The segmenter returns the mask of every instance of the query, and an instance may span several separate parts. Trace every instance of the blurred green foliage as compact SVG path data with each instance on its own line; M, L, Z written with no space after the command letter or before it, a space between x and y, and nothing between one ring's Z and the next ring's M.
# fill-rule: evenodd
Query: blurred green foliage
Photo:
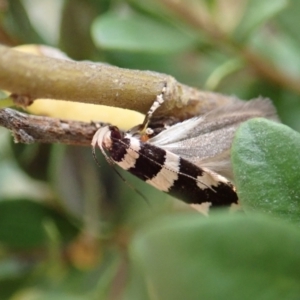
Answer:
M122 175L149 199L150 207L118 178L104 160L100 157L101 170L93 161L90 149L52 145L15 145L8 132L0 129L0 299L26 300L51 299L164 299L299 299L300 261L299 253L300 237L298 232L300 191L299 160L300 100L300 37L298 29L300 2L295 0L242 0L238 1L206 0L173 1L169 0L71 0L1 0L0 5L0 43L12 46L33 43L51 45L65 51L72 59L101 61L122 67L163 72L188 85L249 99L260 96L272 98L281 120L291 128L257 119L244 124L238 132L233 149L233 164L241 199L249 209L248 215L230 215L224 211L208 219L188 210L184 214L180 203L121 171ZM256 216L252 211L262 213Z

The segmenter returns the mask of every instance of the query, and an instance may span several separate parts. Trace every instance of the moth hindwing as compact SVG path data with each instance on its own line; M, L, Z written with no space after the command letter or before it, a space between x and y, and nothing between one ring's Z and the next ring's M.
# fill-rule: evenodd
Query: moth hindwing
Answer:
M206 114L186 120L161 130L159 134L155 135L151 127L151 120L153 112L163 103L163 96L159 95L147 114L143 123L126 132L121 131L115 126L108 125L100 128L95 134L92 141L93 149L98 146L108 161L118 165L156 188L194 206L206 203L210 206L228 206L238 203L238 198L233 184L226 177L232 177L230 162L230 149L234 133L239 125L245 120L255 117L265 117L276 119L276 114L270 101L266 99L259 99L248 102L237 101L214 110Z

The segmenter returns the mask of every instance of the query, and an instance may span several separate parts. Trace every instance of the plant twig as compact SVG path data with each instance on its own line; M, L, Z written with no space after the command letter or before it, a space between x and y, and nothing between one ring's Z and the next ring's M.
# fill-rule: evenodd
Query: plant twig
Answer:
M100 104L134 110L145 114L156 98L165 87L165 104L159 109L158 114L171 115L183 119L205 112L213 108L229 102L233 98L215 93L200 91L177 82L173 77L161 73L124 69L103 64L87 62L77 62L69 60L26 54L0 45L0 89L7 90L16 95L20 95L19 99L27 99L31 100L42 98L67 100L77 102Z
M0 125L10 130L14 136L15 142L30 144L31 143L60 143L72 145L90 146L92 138L99 126L103 125L103 123L89 123L76 121L62 120L54 118L37 116L25 114L9 108L4 109L0 109Z

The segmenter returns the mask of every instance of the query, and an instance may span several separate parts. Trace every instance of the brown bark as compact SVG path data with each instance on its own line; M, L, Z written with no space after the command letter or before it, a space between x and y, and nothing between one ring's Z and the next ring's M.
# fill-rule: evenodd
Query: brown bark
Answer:
M72 145L90 146L92 138L99 126L104 125L101 123L89 123L76 121L62 120L48 117L44 117L25 114L12 109L7 108L0 110L0 125L10 130L14 136L15 142L30 144L31 143L60 143Z

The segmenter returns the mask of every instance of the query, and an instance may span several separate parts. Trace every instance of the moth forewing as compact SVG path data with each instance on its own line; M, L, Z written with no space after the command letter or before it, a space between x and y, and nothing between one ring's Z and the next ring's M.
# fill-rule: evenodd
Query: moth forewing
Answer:
M202 169L177 155L173 153L157 147L149 143L144 143L140 140L129 133L123 133L115 127L110 126L108 127L100 128L95 136L92 144L94 147L98 145L103 153L107 153L110 159L122 168L126 170L158 189L180 199L189 204L200 204L206 202L211 203L212 206L219 206L230 205L237 202L237 196L231 183L221 176L209 170Z
M231 178L230 150L235 131L242 122L254 117L264 117L275 120L277 119L274 107L268 99L259 99L248 102L238 100L211 111L203 115L186 120L159 130L160 133L153 137L154 131L151 127L151 118L156 109L164 102L162 93L153 104L146 115L143 124L135 126L129 131L125 133L114 126L104 126L97 131L92 142L93 149L97 144L107 160L116 164L158 189L186 202L197 208L203 204L207 209L211 206L226 206L237 207L238 199L234 186L227 178Z

